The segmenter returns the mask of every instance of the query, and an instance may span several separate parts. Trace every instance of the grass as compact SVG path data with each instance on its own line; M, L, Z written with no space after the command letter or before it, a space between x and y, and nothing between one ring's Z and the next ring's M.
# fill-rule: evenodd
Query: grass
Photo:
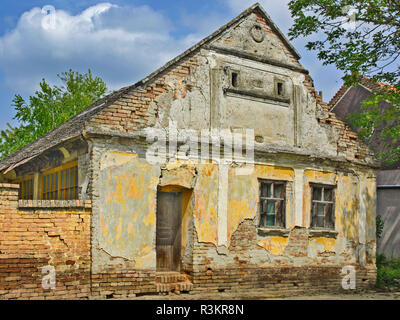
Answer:
M376 259L377 269L377 287L382 288L388 287L396 285L399 285L400 281L400 258L393 258L389 259L382 255L377 255Z

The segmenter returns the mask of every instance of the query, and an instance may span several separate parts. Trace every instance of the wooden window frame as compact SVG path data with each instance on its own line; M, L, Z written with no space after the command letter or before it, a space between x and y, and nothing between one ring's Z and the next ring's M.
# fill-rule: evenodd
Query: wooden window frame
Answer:
M43 200L75 200L79 199L79 189L78 191L79 182L78 161L76 160L57 167L43 172L40 177L40 198ZM57 178L51 181L57 184L57 188L55 188L51 191L46 193L46 194L54 192L58 193L56 198L53 197L49 199L45 196L44 191L44 187L45 183L44 180L47 176L55 174ZM68 187L66 187L65 180L62 181L62 172L65 170L76 167L76 172L74 175L74 187L70 183ZM66 197L61 197L62 191L69 190L70 193L73 188L73 194L72 198Z
M258 217L258 228L277 228L286 229L286 193L287 181L279 180L262 179L258 179L259 185L259 194ZM280 212L276 213L277 203L275 205L275 220L273 226L267 226L266 223L267 221L265 216L265 223L261 226L262 220L262 215L267 215L262 212L262 205L263 201L269 201L280 202L281 204ZM263 184L271 184L271 197L262 197L262 190ZM279 198L274 198L274 185L278 185L282 185L282 189L283 195ZM280 216L277 220L278 213ZM278 219L278 224L277 222Z
M16 183L20 185L19 192L19 199L24 200L33 200L34 194L35 194L34 187L35 181L33 173L32 175L24 176L23 178L15 180L14 183ZM32 180L31 185L31 190L32 192L31 197L25 198L25 195L23 195L25 188L23 184L24 182ZM30 196L30 193L29 194Z
M310 183L311 197L311 210L310 229L317 230L335 230L336 225L335 218L336 193L336 185L325 184L315 183ZM324 211L324 227L315 226L317 213L316 207L319 203L325 206ZM314 188L321 188L321 200L314 200ZM325 189L332 190L332 200L325 200ZM329 205L331 206L331 210L330 214L331 214L330 220L332 224L330 227L327 221L327 206Z

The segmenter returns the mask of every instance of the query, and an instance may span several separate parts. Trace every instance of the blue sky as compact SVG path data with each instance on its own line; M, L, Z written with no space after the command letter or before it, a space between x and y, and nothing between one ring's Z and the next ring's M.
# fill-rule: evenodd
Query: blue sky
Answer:
M134 83L153 71L233 18L255 2L250 0L204 0L200 1L180 0L112 0L108 1L88 0L75 1L71 0L44 1L40 0L1 0L0 15L0 106L1 110L0 129L5 129L7 121L15 126L14 113L11 103L15 94L21 94L25 99L34 93L43 77L52 84L56 84L56 74L70 69L85 72L90 68L94 74L103 78L111 90ZM310 72L317 90L324 92L324 100L328 101L341 85L341 74L332 66L323 66L314 53L308 52L305 48L306 39L298 39L292 42L302 56L301 62ZM260 3L283 32L287 34L292 22L287 6L288 0L259 0ZM44 15L41 10L47 5L53 6L56 11L56 24L50 29L43 22Z

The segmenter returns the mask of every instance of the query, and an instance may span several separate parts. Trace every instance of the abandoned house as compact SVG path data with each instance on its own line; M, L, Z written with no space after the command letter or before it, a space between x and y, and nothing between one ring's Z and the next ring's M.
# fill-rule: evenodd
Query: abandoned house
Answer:
M400 257L400 161L390 163L381 161L381 169L377 176L377 214L381 216L384 223L383 231L381 237L377 243L377 253L383 254L387 257ZM355 112L362 113L361 106L362 101L369 97L373 92L379 90L383 84L374 82L365 77L360 80L359 86L349 88L343 85L329 103L331 107L331 111L335 113L339 119L343 120L351 126L351 122L346 117ZM384 152L387 148L380 136L381 132L381 128L375 128L373 133L366 143L372 147L372 149L378 152ZM389 104L383 101L378 104L383 111ZM357 132L358 128L352 128Z
M305 292L342 290L343 266L352 266L356 272L356 289L375 285L375 229L376 177L379 167L372 153L343 121L339 120L316 92L308 72L299 62L300 56L259 4L255 4L215 32L139 82L108 95L47 134L0 161L0 296L4 299L119 297L168 292L217 292L233 290L263 290L275 295ZM212 130L220 132L254 132L253 136L233 161L204 158L208 154L230 154L229 141L220 148L222 138L194 139ZM167 156L165 163L150 160L148 156L155 147L154 132L172 132L171 126L179 135L168 134L168 150L160 145L154 154ZM190 152L185 152L186 140L191 140Z

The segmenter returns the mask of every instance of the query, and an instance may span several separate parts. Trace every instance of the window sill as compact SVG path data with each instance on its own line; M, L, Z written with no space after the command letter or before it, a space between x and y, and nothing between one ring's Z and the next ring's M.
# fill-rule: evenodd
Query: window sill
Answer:
M21 208L91 208L91 201L89 200L19 200L18 204L20 209Z
M338 232L338 231L330 229L309 229L309 237L320 237L333 238L337 238Z
M258 235L261 236L279 236L288 237L291 230L282 228L274 227L258 227L257 230Z

